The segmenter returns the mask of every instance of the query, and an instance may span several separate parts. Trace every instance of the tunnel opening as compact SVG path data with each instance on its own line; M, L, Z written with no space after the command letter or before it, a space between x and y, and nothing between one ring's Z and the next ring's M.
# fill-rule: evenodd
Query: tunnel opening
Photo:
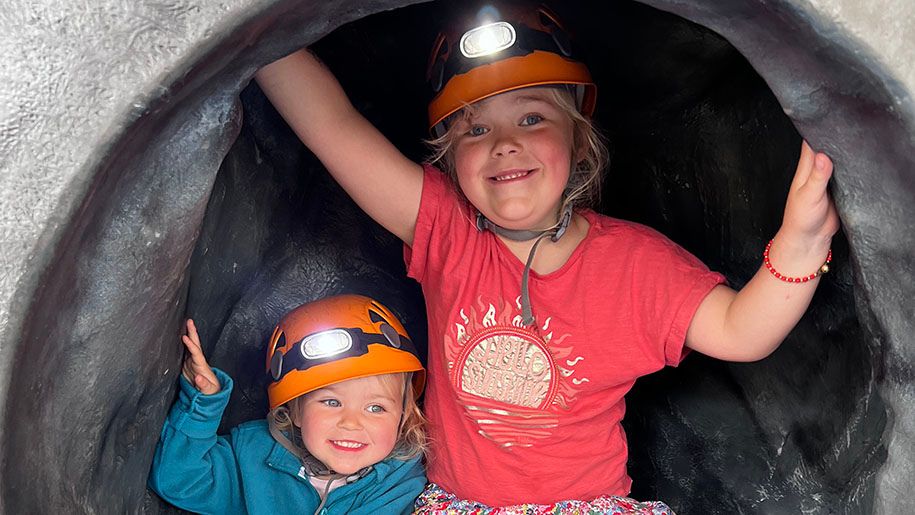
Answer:
M174 92L128 130L99 172L82 207L72 221L35 298L17 352L4 424L4 506L13 512L169 510L144 490L145 479L160 424L172 399L181 355L176 336L183 316L197 319L212 362L235 377L237 385L222 428L264 415L263 344L278 316L303 301L345 291L373 294L402 315L413 338L424 342L426 331L419 288L404 276L399 244L355 207L287 128L253 84L242 89L254 68L328 32L337 21L354 19L319 40L314 46L340 79L356 106L408 155L420 161L425 154L423 70L438 4L419 4L379 13L386 5L313 6L287 2L269 8L246 25L248 35L230 37L218 47L237 59L211 60L182 77ZM635 497L664 500L680 513L833 511L870 512L876 502L877 476L887 457L885 433L887 410L876 389L885 327L873 308L860 269L869 265L840 234L834 243L838 268L821 286L810 312L775 355L760 363L734 366L694 355L679 368L645 378L628 397L627 429ZM842 156L839 142L818 135L835 114L822 112L824 98L797 99L794 92L768 86L783 77L759 76L759 57L751 66L742 50L702 25L640 3L577 2L564 5L560 12L578 34L600 89L596 119L608 134L614 151L600 212L654 226L740 286L755 272L766 240L777 230L800 139L797 129ZM854 176L837 175L837 192L847 228L863 200L841 182L858 186ZM860 110L892 101L870 82L839 93L859 95ZM857 128L842 126L840 136L854 138ZM883 134L899 127L878 119ZM777 20L791 19L790 12L774 11ZM258 34L256 51L248 48L251 34Z

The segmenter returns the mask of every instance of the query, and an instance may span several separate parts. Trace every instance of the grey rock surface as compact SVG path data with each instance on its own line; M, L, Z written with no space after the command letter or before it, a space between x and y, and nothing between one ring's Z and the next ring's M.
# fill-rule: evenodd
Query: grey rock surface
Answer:
M48 0L9 3L0 18L0 79L0 256L0 512L155 512L166 509L143 488L154 444L174 391L181 351L176 338L184 316L199 318L213 361L239 378L226 424L262 415L261 343L278 315L299 302L337 291L375 291L401 314L421 306L415 286L403 278L397 244L350 205L253 90L238 98L256 67L320 38L338 26L408 2L208 1L73 4ZM723 36L769 86L762 92L748 73L746 83L709 82L727 91L693 90L657 96L652 118L681 125L629 128L633 145L617 149L621 168L650 166L639 205L605 207L658 226L740 284L758 265L758 250L777 225L781 206L778 187L789 171L798 134L829 153L838 165L833 188L844 225L835 278L779 353L761 363L736 367L697 358L638 387L629 425L638 493L659 496L685 513L914 513L910 485L915 479L915 208L912 46L915 6L907 2L734 2L649 0L644 3L674 13ZM325 45L328 59L350 90L378 87L358 72L384 57L380 50L402 42L393 35L375 50L341 36ZM716 36L672 23L672 40L715 72L734 67L732 49ZM417 132L369 92L360 92L359 107L408 151L418 155ZM593 60L606 65L617 51L634 51L599 33L601 17L591 16ZM673 78L697 85L690 63L657 78L642 70L648 92ZM375 15L377 19L428 30L429 11ZM706 130L695 140L675 137L676 127ZM598 3L573 3L572 12L606 12ZM661 150L696 158L693 162L652 158ZM414 337L426 329L415 314L407 322ZM770 190L760 191L766 181L763 164L776 169ZM425 58L422 41L409 57L418 68ZM619 91L639 86L637 79L619 82ZM728 142L716 153L709 148L719 137ZM640 17L643 8L610 12ZM730 122L710 123L709 110ZM366 26L349 36L379 33ZM685 105L662 104L671 97Z

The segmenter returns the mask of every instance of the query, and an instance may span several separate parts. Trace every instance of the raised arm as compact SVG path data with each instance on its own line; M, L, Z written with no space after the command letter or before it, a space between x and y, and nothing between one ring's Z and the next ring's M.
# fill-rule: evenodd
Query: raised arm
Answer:
M318 157L335 179L367 214L406 243L411 245L418 211L422 186L422 169L420 165L409 160L353 107L342 88L330 71L308 50L301 50L259 69L255 79L273 104L307 147Z
M773 352L794 327L808 307L821 277L799 283L786 282L776 278L764 265L738 293L722 285L713 289L700 305L687 332L687 346L710 356L730 361L753 361L764 358ZM833 170L831 160L824 154L815 152L804 141L796 173L790 187L782 226L774 238L769 254L771 264L779 273L789 277L802 277L811 275L824 264L829 250L831 239L839 227L839 217L826 189Z
M244 511L242 484L231 439L216 436L217 428L231 393L232 381L226 374L211 368L204 357L195 325L190 319L186 322L187 334L181 338L188 351L182 370L178 397L171 409L161 431L147 484L161 497L175 506L197 513L240 513Z

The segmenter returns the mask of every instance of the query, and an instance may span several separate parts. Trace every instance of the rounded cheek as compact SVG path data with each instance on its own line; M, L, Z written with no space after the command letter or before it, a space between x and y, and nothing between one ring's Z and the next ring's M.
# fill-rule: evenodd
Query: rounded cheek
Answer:
M564 189L571 175L571 162L572 156L571 149L554 145L550 157L551 167L559 173L552 174L552 180L558 188Z
M471 163L465 152L455 153L454 159L455 173L458 180L459 184L465 184L470 175Z
M375 444L382 448L386 449L385 455L391 451L396 444L398 433L398 426L389 422L379 426L375 432Z
M480 189L480 185L475 181L470 170L473 168L466 164L466 160L463 164L461 162L456 160L455 163L456 171L457 185L460 190L474 206L480 199L477 193Z
M311 451L318 448L325 443L335 423L332 417L328 417L326 413L322 413L318 407L312 404L307 404L299 411L297 423L300 428L300 433L305 447Z
M314 448L325 440L325 436L327 432L322 426L318 417L303 417L300 424L300 433L305 447L310 450Z
M545 155L544 157L550 160L552 165L565 165L571 162L572 149L570 137L563 137L560 133L544 134L544 140L540 141L540 146L544 149Z
M473 183L464 177L458 174L457 179L457 187L471 203L471 204L476 205L479 200L478 196L476 194L476 189Z

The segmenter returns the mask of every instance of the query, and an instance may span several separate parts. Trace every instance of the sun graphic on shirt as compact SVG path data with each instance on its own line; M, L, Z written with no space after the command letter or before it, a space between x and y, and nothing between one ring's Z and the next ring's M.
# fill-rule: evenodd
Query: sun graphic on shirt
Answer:
M559 422L559 416L568 409L586 378L576 377L575 366L585 358L572 356L573 348L561 343L568 338L568 334L557 335L550 329L551 319L547 318L540 325L528 328L521 323L520 303L516 298L515 307L503 302L498 306L478 300L478 305L460 310L458 320L445 338L450 379L467 414L479 427L479 434L507 448L518 446L532 446L535 440L548 437Z

